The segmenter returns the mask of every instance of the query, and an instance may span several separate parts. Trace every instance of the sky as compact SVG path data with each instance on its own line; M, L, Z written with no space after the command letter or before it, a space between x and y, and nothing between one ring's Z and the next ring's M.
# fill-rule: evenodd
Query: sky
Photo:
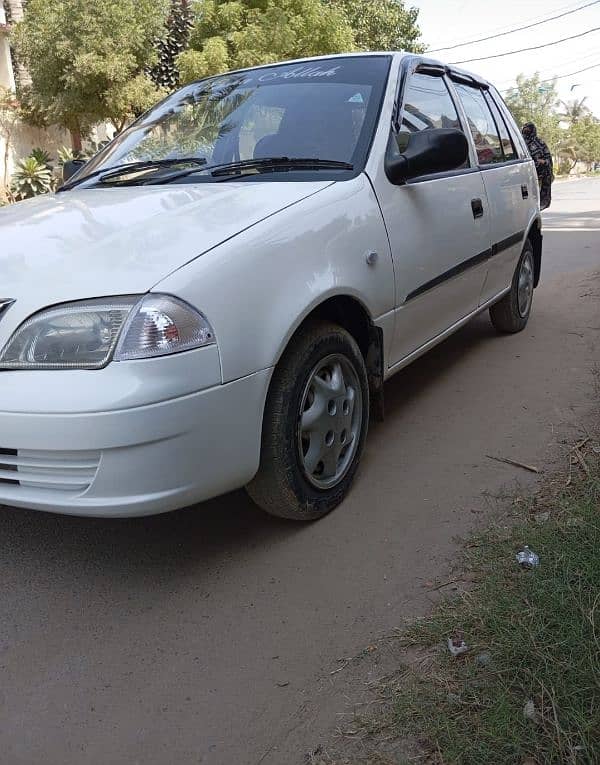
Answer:
M419 24L424 42L435 57L447 63L466 62L459 65L483 76L504 92L513 85L519 72L531 77L536 71L545 79L558 75L567 74L598 64L594 69L557 80L558 96L564 100L587 98L586 103L600 119L600 29L582 37L533 51L477 61L473 59L555 41L600 26L600 2L559 19L538 25L533 28L477 44L467 45L451 50L433 50L473 40L509 30L587 5L591 0L487 0L407 0L406 5L419 8Z

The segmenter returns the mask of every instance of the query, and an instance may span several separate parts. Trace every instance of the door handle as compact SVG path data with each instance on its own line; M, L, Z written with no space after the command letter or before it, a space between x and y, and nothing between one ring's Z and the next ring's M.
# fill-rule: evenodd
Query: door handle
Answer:
M474 219L483 217L484 213L482 200L478 198L471 201L471 206L473 214Z
M529 198L528 197L528 188L526 184L522 184L521 187L522 198L525 199Z

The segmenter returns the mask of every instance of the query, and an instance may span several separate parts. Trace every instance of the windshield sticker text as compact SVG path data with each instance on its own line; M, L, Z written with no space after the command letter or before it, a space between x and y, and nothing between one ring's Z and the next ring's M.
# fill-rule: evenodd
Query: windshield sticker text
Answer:
M338 66L332 67L328 69L312 66L303 66L294 69L281 72L279 71L271 71L257 78L259 82L263 82L275 80L282 80L304 78L328 78L337 75L342 67Z

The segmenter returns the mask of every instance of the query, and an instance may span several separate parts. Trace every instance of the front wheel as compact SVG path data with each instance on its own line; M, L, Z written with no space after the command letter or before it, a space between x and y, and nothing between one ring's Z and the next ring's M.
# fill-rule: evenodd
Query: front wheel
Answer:
M533 297L535 274L533 249L529 238L525 244L523 251L513 277L510 291L497 303L490 307L490 317L493 325L497 331L504 333L515 333L524 329L528 321L531 310Z
M269 392L264 418L260 469L246 490L261 508L274 515L297 520L312 520L323 516L339 505L348 492L356 472L366 437L369 415L369 394L366 368L362 353L352 336L341 327L324 321L315 321L300 332L286 351L274 373Z

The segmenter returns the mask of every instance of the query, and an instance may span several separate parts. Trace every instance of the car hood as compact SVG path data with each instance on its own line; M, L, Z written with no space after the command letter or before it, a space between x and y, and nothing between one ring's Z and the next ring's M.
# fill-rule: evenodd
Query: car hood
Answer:
M134 294L146 292L173 271L252 225L328 186L332 182L246 182L230 181L226 183L76 190L37 198L0 209L0 298L17 299L9 314L22 318L43 307L65 301L119 294Z

